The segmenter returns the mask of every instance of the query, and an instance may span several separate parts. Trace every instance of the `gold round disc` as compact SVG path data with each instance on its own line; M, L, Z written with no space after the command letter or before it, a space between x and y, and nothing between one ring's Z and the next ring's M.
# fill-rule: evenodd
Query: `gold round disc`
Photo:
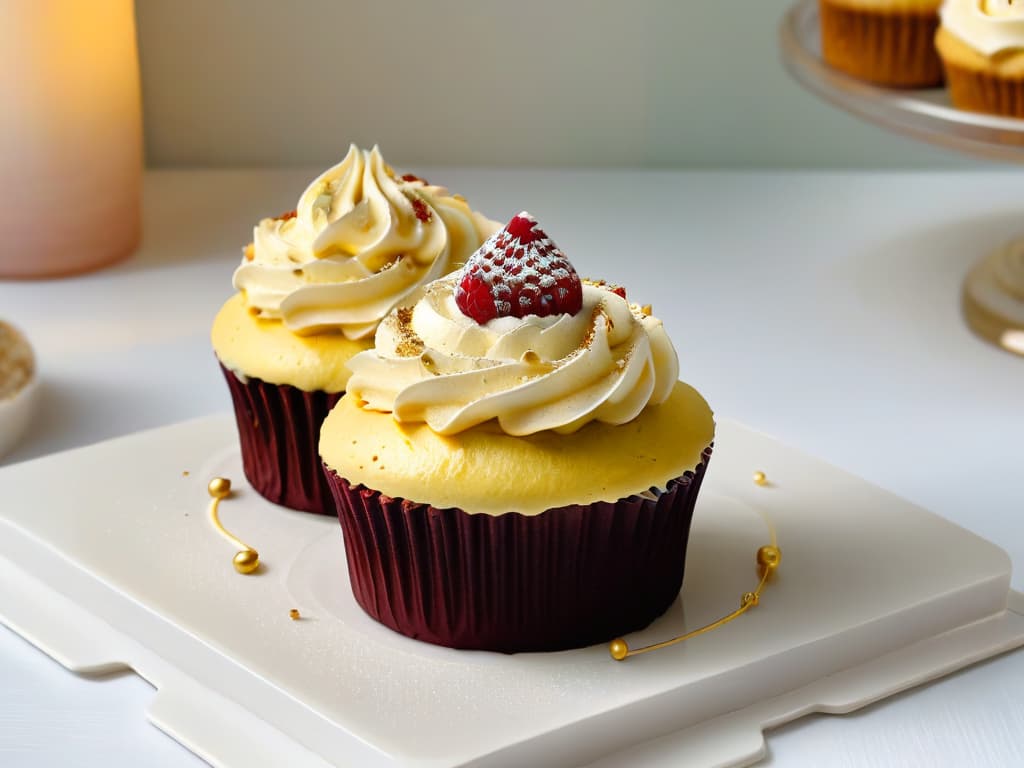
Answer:
M259 556L256 550L250 549L238 551L233 559L233 564L236 571L243 574L249 574L255 571L259 566Z
M757 552L756 559L757 563L767 569L772 570L776 569L779 565L781 561L781 552L779 548L771 545L761 546Z
M222 477L215 477L208 483L208 492L211 497L219 499L223 499L230 495L231 489L231 483L230 479Z
M618 638L609 643L609 651L612 658L617 661L622 661L627 657L629 649L627 644L623 639Z

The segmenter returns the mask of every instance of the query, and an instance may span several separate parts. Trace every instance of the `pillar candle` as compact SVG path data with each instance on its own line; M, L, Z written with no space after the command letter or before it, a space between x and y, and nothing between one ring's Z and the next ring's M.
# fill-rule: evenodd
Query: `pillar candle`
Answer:
M0 0L0 159L0 278L46 277L78 273L118 261L130 255L139 242L142 151L140 88L132 0Z

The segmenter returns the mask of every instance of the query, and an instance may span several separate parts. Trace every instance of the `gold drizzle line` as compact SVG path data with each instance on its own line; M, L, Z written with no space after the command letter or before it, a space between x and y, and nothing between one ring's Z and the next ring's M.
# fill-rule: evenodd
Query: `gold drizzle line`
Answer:
M208 485L208 493L212 497L209 509L210 520L219 533L240 549L233 558L233 564L236 571L243 574L250 574L256 571L260 564L258 552L225 529L220 520L218 512L220 501L228 497L231 493L231 482L228 478L216 477Z
M622 661L631 656L657 650L677 644L725 625L759 604L761 594L772 575L776 572L781 562L781 551L777 544L776 532L768 519L764 519L769 528L770 544L757 549L756 560L760 574L759 583L753 591L744 593L741 597L740 607L729 614L711 623L692 631L655 644L633 649L629 647L627 642L621 638L614 639L609 645L609 653L614 660ZM754 483L763 487L768 484L766 474L758 470L754 475Z

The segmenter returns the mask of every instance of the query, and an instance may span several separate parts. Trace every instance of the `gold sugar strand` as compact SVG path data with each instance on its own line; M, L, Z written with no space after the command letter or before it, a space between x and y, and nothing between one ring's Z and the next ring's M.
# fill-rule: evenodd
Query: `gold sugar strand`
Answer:
M760 573L759 583L753 591L744 593L741 597L740 607L722 618L689 632L661 642L637 648L631 648L623 638L617 638L609 644L609 653L614 660L622 661L629 657L657 650L680 643L723 626L734 620L759 604L761 594L769 579L777 570L781 562L781 550L777 545L777 539L774 527L766 516L762 515L769 530L770 544L760 547L756 554L756 560ZM764 471L754 472L753 481L760 486L769 485Z
M777 569L781 559L781 551L778 547L768 545L760 547L757 553L757 561L761 568L761 579L755 590L742 594L740 607L729 614L711 623L687 633L658 643L638 648L630 648L624 639L618 638L612 641L609 646L610 655L617 661L621 661L629 657L671 646L718 628L732 621L759 604L761 594L771 574Z
M208 492L211 497L209 512L210 520L219 533L236 546L240 548L233 558L233 564L236 571L243 574L250 574L256 571L260 564L258 552L225 529L219 518L219 503L231 494L231 482L228 478L216 477L208 485Z

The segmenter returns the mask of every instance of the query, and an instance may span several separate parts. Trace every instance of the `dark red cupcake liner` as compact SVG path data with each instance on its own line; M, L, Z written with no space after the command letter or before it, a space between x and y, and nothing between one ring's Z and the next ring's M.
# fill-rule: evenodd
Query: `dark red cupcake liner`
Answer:
M359 485L355 487L328 467L325 472L335 497L344 538L351 585L356 600L372 618L407 636L448 647L506 652L555 651L601 643L646 627L672 604L681 590L692 513L711 452L709 445L696 469L670 481L664 491L607 502L553 508L533 517L511 512L502 515L474 514L392 498Z
M255 490L270 501L296 510L331 515L336 514L332 492L324 474L318 448L320 428L329 411L344 393L308 392L289 385L274 385L255 378L247 378L244 382L231 371L221 365L233 401L241 448L244 475Z

